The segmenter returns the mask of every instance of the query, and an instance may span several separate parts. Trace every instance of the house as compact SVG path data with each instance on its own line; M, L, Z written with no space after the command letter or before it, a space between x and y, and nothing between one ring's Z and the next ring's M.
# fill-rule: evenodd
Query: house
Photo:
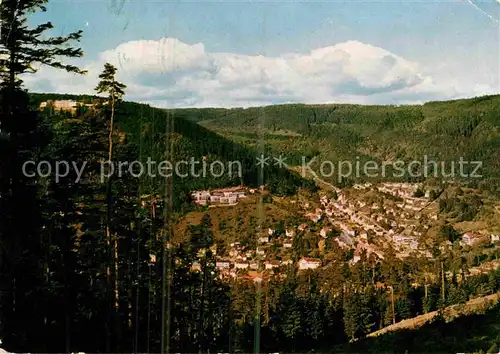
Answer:
M491 237L491 243L499 242L500 240L500 235L494 234L492 234Z
M323 238L327 238L328 234L332 231L332 228L330 227L325 227L321 229L320 234Z
M348 227L343 230L345 234L351 237L354 237L356 233L352 228Z
M266 262L265 263L265 269L271 269L279 267L281 263L280 261L268 261Z
M195 261L196 262L193 262L191 267L191 271L201 271L201 265L200 263Z
M473 232L468 232L462 235L462 243L470 246L474 245L480 239L480 235L472 233Z
M156 255L152 254L150 254L150 259L149 264L151 265L156 263Z
M360 208L362 208L366 206L366 203L361 201L358 201L357 203Z
M319 267L322 263L320 259L311 258L307 257L303 257L298 263L299 263L299 269L303 270L308 269L314 269Z
M392 238L393 242L397 245L395 246L401 246L406 245L411 247L413 245L414 247L414 242L416 242L416 240L414 237L410 236L393 235ZM418 248L418 244L417 242L417 246Z
M300 231L305 231L308 227L308 225L304 223L300 225L299 224L298 229Z
M259 266L258 262L250 262L250 266L249 264L250 269L251 269L255 270L259 268Z
M328 216L332 216L333 214L333 213L332 209L328 208L325 209L325 214Z
M338 240L345 244L349 245L353 245L354 243L352 238L348 234L344 233L338 237Z
M230 268L230 264L232 264L228 261L217 261L216 264L216 268L221 269L228 269Z
M276 230L274 230L270 228L268 230L268 234L269 236L273 236L275 231Z
M320 220L321 220L321 213L320 215L313 213L309 213L305 215L305 216L311 220L316 223Z
M353 258L350 262L351 264L355 264L360 261L361 257L357 254L355 254Z
M249 263L245 262L236 262L235 264L235 268L238 269L247 269L249 267Z
M259 255L265 255L265 251L262 249L257 248L256 253Z
M336 241L340 248L346 249L350 249L350 247L347 243L343 242L340 238L335 238L334 240Z
M259 243L268 243L269 241L269 236L260 236L259 239Z
M292 248L292 243L290 242L286 242L283 244L284 248Z
M238 251L233 249L229 251L229 256L232 257L236 257L238 255Z
M201 205L206 205L210 199L210 192L208 191L196 191L191 193L192 198L194 199L196 204Z
M295 233L295 231L291 229L287 229L286 232L286 236L289 237L294 237Z

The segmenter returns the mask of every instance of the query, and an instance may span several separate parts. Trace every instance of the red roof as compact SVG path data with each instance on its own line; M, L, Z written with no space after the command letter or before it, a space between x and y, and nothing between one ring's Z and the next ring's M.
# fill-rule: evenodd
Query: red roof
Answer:
M244 186L234 186L236 187L231 187L219 189L213 190L213 192L234 192L246 190Z

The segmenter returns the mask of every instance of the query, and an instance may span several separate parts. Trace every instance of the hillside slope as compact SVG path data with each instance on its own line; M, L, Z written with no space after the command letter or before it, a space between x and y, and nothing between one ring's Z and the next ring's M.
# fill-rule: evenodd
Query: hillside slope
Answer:
M173 191L176 198L173 205L177 208L188 207L190 190L210 189L243 184L249 186L267 185L271 192L280 195L294 194L299 187L314 188L314 183L303 179L300 175L271 165L262 170L256 163L256 157L261 154L256 150L227 139L222 136L170 111L154 108L148 105L129 102L123 102L117 107L116 124L122 138L130 147L131 153L124 162L140 161L144 169L142 176L138 178L138 183L142 183L144 194L163 193L165 181L158 170L160 162L167 161L171 163L173 176ZM51 99L71 99L90 103L94 98L90 96L47 94L31 94L32 105L37 108L41 102ZM49 118L50 112L44 111L42 117L58 120L56 116ZM147 172L148 160L151 159L151 173ZM213 162L213 170L209 169ZM180 170L175 170L177 164Z
M335 352L360 353L421 353L425 352L440 353L463 352L476 353L480 352L497 353L500 347L500 305L498 301L500 294L497 293L489 296L473 299L462 305L456 305L446 309L442 318L435 313L431 313L413 318L371 334L370 337L336 348Z

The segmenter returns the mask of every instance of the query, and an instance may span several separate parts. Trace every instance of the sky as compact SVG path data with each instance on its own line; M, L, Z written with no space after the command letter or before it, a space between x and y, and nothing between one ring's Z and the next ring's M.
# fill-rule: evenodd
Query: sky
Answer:
M58 35L81 29L84 36L79 44L85 53L84 57L68 61L89 71L85 77L43 67L35 74L24 77L25 85L34 92L92 93L104 64L108 61L118 68L117 79L127 85L125 100L148 103L158 107L240 107L292 103L420 104L424 102L500 93L500 2L495 0L373 1L346 0L342 1L175 1L153 0L131 1L109 0L50 0L47 12L33 14L28 20L32 26L50 20L55 26L52 35Z

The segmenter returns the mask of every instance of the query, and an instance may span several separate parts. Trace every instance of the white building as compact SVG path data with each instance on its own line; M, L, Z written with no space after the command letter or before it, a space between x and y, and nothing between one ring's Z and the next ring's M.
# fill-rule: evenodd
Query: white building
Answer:
M299 269L303 270L308 269L315 269L319 267L322 263L320 259L317 259L305 257L298 262L299 266Z
M228 261L217 261L216 264L216 268L221 269L229 269L230 267L230 262Z
M265 263L265 269L271 269L279 267L281 263L280 261L268 261L266 262Z
M245 262L239 262L235 263L235 268L238 269L247 269L249 267L249 263Z
M480 238L480 235L475 234L471 232L466 232L468 233L463 234L462 239L462 243L471 246L478 242Z
M269 236L260 236L259 238L259 242L262 243L268 243L269 241Z

